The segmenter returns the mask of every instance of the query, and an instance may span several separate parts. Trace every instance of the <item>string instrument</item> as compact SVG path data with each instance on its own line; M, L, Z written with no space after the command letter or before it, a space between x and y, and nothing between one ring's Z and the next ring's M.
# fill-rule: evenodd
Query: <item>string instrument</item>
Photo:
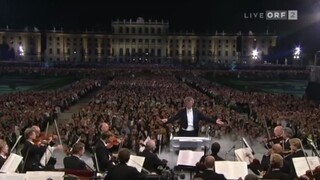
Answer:
M47 133L41 132L39 136L35 139L33 141L34 144L38 146L50 144L49 143L56 138L56 135L55 135L51 133Z
M315 169L309 170L306 171L305 175L299 177L298 180L316 180L320 179L320 166L317 166Z

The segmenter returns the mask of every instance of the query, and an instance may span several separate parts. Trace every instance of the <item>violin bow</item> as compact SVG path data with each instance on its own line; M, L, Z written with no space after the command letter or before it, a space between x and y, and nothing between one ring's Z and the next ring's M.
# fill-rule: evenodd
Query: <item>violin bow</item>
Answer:
M61 137L59 132L57 124L56 119L54 119L55 126L58 137L60 145L62 145Z
M263 121L267 134L269 141L271 138L270 133L268 129L268 127L265 116L263 117ZM270 149L267 144L269 143L265 143L265 145L268 149L269 150Z
M307 163L307 164L312 176L313 176L312 168L311 167L307 157L305 153L305 150L303 145L300 139L299 140L299 141L301 148L303 152L303 154Z
M46 135L47 137L49 126L49 122L48 120L46 127L45 137Z

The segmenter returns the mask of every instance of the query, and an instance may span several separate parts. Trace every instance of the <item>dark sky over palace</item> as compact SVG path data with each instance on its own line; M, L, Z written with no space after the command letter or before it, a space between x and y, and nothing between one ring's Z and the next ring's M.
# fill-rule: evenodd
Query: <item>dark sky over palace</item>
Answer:
M177 1L173 0L169 1L130 1L84 0L80 1L68 0L0 0L0 27L4 28L7 24L10 27L22 28L26 26L36 26L42 29L52 29L52 27L68 29L93 29L110 30L110 24L111 20L122 19L135 19L142 16L145 19L159 20L163 19L169 21L171 32L189 31L193 30L198 33L215 32L231 32L235 33L241 31L247 33L250 29L254 32L266 32L267 28L271 32L277 33L284 48L290 48L300 44L306 52L313 52L320 49L320 0L223 0L197 1L193 0ZM269 20L258 18L244 18L257 13L263 13L267 10L298 10L298 20Z

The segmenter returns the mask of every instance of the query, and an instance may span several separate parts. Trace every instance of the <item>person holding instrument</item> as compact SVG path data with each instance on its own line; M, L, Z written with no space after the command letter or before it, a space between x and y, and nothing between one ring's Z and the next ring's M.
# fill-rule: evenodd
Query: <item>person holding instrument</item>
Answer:
M1 168L5 162L7 158L9 149L8 145L7 145L6 141L5 141L1 139L0 140L0 170Z
M176 115L168 119L162 119L163 124L164 123L172 123L178 120L181 120L179 121L180 129L178 134L179 136L190 137L194 137L198 136L199 126L199 122L202 120L210 123L214 123L219 125L223 125L225 123L220 119L219 118L215 120L211 118L207 117L201 113L198 109L194 108L193 109L194 99L191 97L186 97L184 100L185 108L181 109Z
M74 146L71 153L73 155L65 157L63 160L63 162L65 169L74 170L88 170L87 167L86 163L82 160L80 159L83 155L85 151L85 145L83 143L79 142L74 145Z
M140 173L138 172L136 168L129 166L126 163L129 161L130 157L130 152L128 149L124 148L119 151L118 158L120 163L117 165L112 167L108 172L106 178L105 176L105 180L137 180L142 179L145 177Z
M111 148L113 147L113 143L117 143L119 142L115 140L113 136L114 135L109 132L104 132L106 133L102 133L101 136L100 140L98 141L96 145L96 149L97 161L99 168L100 171L106 171L111 167L113 166L110 149Z
M32 128L27 128L24 133L24 134L26 141L25 141L23 149L21 151L24 161L24 165L23 171L39 171L44 169L44 167L40 164L40 160L42 156L46 150L46 146L39 144L35 144L36 137L36 133L34 129Z
M167 163L167 161L165 160L160 160L158 156L154 152L156 148L156 144L154 140L150 140L146 142L146 145L144 151L137 154L139 156L145 157L145 161L144 162L143 167L150 172L155 172L159 174L160 174L160 172L159 168L162 169L166 167Z

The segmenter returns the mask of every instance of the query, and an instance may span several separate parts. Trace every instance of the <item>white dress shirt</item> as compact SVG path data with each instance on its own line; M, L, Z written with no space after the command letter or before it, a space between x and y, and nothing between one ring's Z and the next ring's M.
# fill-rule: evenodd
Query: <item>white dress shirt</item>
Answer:
M192 109L187 109L187 117L188 125L187 129L184 130L188 131L193 131L194 130L193 123L193 109L191 108Z

